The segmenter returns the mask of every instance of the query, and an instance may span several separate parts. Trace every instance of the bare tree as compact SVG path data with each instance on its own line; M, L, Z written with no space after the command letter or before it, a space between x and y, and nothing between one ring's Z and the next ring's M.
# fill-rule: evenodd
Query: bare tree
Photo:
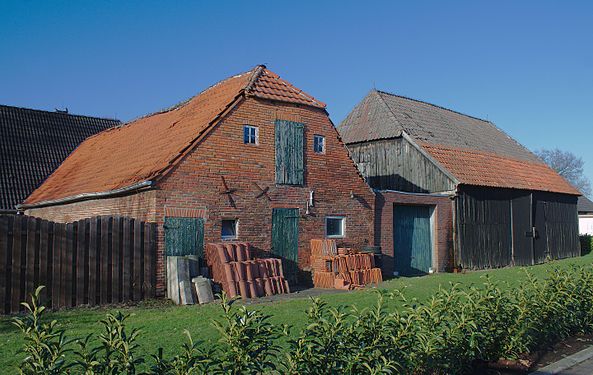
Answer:
M591 195L591 182L584 174L584 163L583 159L568 151L563 151L556 148L554 149L543 149L535 151L536 155L552 168L556 171L575 187L585 195Z

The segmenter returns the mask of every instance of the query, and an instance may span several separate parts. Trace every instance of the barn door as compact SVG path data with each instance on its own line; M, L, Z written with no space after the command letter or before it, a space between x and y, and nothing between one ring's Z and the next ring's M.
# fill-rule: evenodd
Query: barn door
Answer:
M512 198L512 221L513 243L513 257L514 265L522 265L522 266L534 264L534 259L532 221L531 194L527 194Z
M167 256L182 256L193 255L203 258L204 234L204 223L203 219L199 218L169 217L165 217L165 250Z
M294 283L297 281L298 261L298 241L299 209L287 208L274 208L272 216L272 253L282 258L284 274L289 283Z
M537 194L533 194L533 225L535 229L534 244L534 260L536 264L543 263L550 254L548 246L547 227L547 203L544 199L540 199Z
M394 252L395 270L401 275L407 276L424 274L428 273L432 265L432 241L430 217L431 217L431 210L429 206L418 206L394 205Z

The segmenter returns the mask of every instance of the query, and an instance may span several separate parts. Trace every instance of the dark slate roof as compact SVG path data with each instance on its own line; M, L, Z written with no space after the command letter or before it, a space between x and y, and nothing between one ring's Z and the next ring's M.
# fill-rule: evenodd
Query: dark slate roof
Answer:
M581 194L565 180L526 148L514 140L491 122L428 103L376 90L372 90L353 110L338 128L343 141L348 144L400 137L404 131L417 145L421 147L442 167L452 174L460 184L506 188L537 190L579 195Z
M0 210L15 210L15 206L19 204L43 182L84 139L101 131L121 123L117 120L68 114L63 112L51 112L10 106L0 105Z
M580 196L578 199L577 208L579 213L593 213L593 203L591 200L584 196Z
M380 91L373 90L367 96L340 125L340 132L344 141L348 143L367 141L400 136L402 130L412 137L419 143L425 143L457 148L465 148L480 151L505 155L517 159L533 162L541 162L536 156L505 133L491 122L428 103ZM362 120L366 120L364 126L360 126Z

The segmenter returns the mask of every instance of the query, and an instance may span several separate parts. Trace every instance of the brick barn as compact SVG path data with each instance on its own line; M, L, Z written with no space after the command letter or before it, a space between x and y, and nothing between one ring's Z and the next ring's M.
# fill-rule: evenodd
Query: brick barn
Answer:
M424 102L379 91L373 89L353 110L340 125L338 129L360 171L377 194L375 222L375 244L381 246L385 256L384 271L405 274L414 274L445 270L457 266L474 269L541 263L548 258L555 259L579 255L577 208L578 191L532 153L490 122Z
M292 85L262 65L250 71L225 79L179 105L100 133L84 141L45 182L31 194L21 207L26 214L60 222L69 222L98 215L121 215L158 224L157 295L163 295L165 287L165 255L202 255L204 243L226 241L249 241L258 250L269 251L282 258L290 278L306 282L310 251L310 238L335 238L340 245L358 247L372 244L374 194L361 177L328 116L325 104ZM174 247L165 245L171 243L182 244Z

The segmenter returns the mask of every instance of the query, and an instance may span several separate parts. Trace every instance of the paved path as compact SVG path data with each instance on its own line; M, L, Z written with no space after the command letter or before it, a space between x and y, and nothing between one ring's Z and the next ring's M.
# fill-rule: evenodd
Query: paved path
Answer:
M564 370L558 373L560 374L565 375L589 375L593 374L593 358L591 358L583 362L565 370Z

